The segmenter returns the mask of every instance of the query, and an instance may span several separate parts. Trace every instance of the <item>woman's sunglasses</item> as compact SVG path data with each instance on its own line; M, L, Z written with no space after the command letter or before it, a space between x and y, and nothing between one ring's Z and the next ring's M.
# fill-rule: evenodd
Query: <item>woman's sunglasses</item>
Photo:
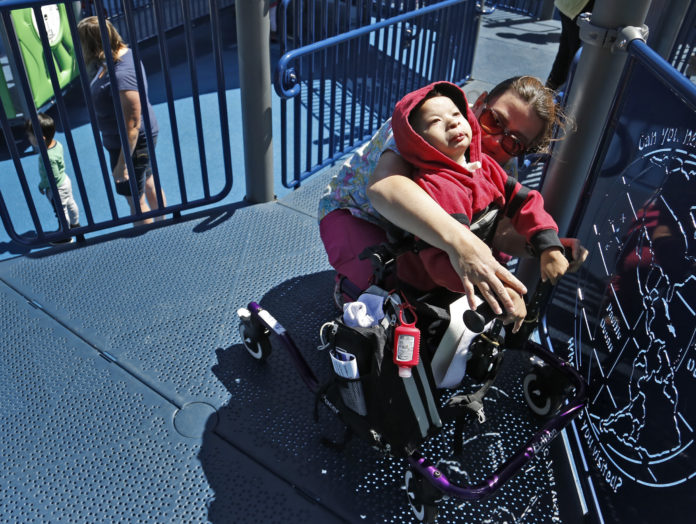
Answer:
M479 117L479 123L484 132L490 135L503 135L500 141L501 148L509 155L514 157L523 154L528 147L522 141L505 128L503 127L494 111L485 103L483 109Z

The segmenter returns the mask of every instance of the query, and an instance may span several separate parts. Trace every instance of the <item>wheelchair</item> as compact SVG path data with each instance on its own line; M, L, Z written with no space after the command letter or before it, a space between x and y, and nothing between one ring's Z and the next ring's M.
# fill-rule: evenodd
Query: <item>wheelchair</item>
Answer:
M419 248L411 237L368 248L360 257L370 259L373 267L375 286L366 291L384 298L382 321L372 328L347 327L341 318L330 320L319 329L322 346L330 351L339 348L356 357L359 378L334 377L327 385L321 383L287 330L266 310L255 301L238 310L239 330L244 347L255 360L266 361L272 352L271 338L276 339L289 353L300 377L316 396L317 404L323 404L344 423L347 435L355 434L384 453L404 458L408 464L404 476L408 503L418 521L435 522L439 503L445 499L480 500L494 493L544 449L582 410L586 403L586 383L580 374L567 362L529 338L537 323L539 312L551 290L550 284L540 283L528 306L528 316L522 329L516 334L506 334L501 320L483 303L475 310L469 309L467 299L444 290L424 293L400 285L394 290L385 285L393 276L397 258L406 251ZM528 407L541 421L539 430L482 481L472 485L455 483L430 459L420 451L422 444L439 432L446 423L454 421L455 435L461 435L466 423L485 421L486 394L494 383L506 351L524 351L529 354L530 367L524 371L523 392ZM394 337L404 303L413 309L414 323L421 332L420 359L410 378L401 378L393 361ZM438 403L441 393L455 388L464 377L479 385L475 391L451 394L444 403ZM339 291L359 301L362 291L344 278ZM364 396L364 403L354 404L356 390ZM454 437L454 454L461 448L461 438ZM340 448L342 443L330 442L335 447Z

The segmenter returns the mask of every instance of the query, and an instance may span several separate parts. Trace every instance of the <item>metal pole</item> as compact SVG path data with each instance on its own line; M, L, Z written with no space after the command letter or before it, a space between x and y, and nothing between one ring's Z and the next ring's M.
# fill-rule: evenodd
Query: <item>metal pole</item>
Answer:
M646 22L649 26L650 34L648 40L650 47L666 60L669 60L669 56L671 52L691 4L692 0L653 0Z
M274 199L273 183L272 134L271 98L270 35L269 0L237 0L235 4L239 62L246 189L246 200L253 203L267 202Z
M651 0L613 0L596 2L591 18L592 29L585 31L581 30L583 48L576 72L569 91L566 113L574 119L577 125L577 131L563 140L557 143L547 169L542 190L546 209L555 219L559 227L560 236L565 236L577 202L590 170L592 160L599 143L607 115L626 60L626 52L611 45L611 33L604 34L602 29L617 30L626 27L640 27L644 22ZM538 282L539 265L537 260L523 260L517 275L532 291Z
M553 0L542 0L541 5L542 3L539 13L539 20L547 20L553 18L553 13L555 8Z

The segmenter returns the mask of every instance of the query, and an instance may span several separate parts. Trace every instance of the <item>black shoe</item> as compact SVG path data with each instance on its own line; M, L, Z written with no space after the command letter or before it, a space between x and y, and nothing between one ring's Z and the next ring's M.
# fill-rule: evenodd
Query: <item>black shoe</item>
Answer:
M75 224L72 224L69 226L71 230L72 229L81 227L79 222Z

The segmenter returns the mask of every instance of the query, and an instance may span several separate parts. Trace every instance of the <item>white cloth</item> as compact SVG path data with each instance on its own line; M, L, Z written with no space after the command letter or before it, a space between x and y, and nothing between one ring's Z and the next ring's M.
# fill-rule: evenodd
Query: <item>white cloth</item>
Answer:
M471 343L478 334L469 330L464 323L463 318L464 312L470 309L467 298L463 296L449 304L450 322L433 356L431 366L435 383L437 388L457 388L465 377L467 364L472 355L469 350ZM483 301L476 295L475 300L477 307ZM484 331L490 327L493 321L490 321L485 327Z
M344 309L343 320L346 326L355 327L370 327L378 324L384 317L383 305L384 303L384 297L367 293L364 293L359 296L357 301L344 304L343 309Z

